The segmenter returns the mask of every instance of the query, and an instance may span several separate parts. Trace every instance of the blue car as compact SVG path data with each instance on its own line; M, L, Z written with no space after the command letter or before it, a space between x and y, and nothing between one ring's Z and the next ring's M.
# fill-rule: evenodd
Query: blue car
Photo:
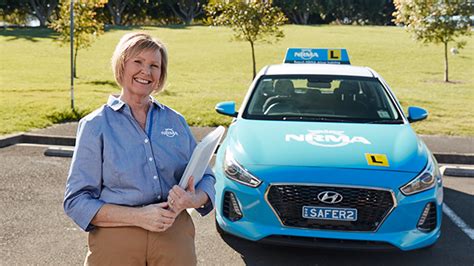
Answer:
M265 66L255 78L238 112L233 101L218 103L215 110L221 114L234 117L217 155L214 169L216 176L216 224L219 231L257 242L286 245L340 248L412 250L433 245L440 236L443 197L442 178L435 158L409 124L427 118L427 111L418 107L409 107L407 116L384 79L369 67L351 66L346 49L311 49L289 48L283 64Z

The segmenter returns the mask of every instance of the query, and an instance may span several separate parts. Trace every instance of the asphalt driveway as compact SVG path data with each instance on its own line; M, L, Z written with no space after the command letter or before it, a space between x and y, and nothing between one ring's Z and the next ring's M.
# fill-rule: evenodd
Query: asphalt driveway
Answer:
M46 147L15 145L0 149L0 223L3 227L0 231L0 265L81 265L87 249L87 234L81 231L62 211L62 201L65 182L71 158L47 157L43 155ZM201 217L194 211L192 214L197 230L196 246L200 265L370 265L474 265L474 241L448 216L444 216L442 237L434 248L412 252L400 252L390 253L304 249L268 246L264 246L230 236L220 237L215 230L213 216ZM471 229L474 225L474 178L460 178L446 177L444 181L445 185L445 202Z

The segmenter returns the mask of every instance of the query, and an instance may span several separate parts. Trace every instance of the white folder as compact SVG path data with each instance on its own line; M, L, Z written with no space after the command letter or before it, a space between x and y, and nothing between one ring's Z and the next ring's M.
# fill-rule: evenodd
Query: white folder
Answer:
M226 129L222 126L220 126L204 137L202 140L195 148L186 168L182 176L180 181L179 186L186 189L190 177L193 176L194 178L194 185L198 184L201 180L208 165Z

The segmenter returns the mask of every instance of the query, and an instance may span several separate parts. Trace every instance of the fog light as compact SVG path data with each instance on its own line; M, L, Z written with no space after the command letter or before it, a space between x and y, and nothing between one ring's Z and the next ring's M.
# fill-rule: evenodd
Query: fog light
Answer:
M431 231L435 229L437 225L436 205L432 202L431 202L427 204L426 204L425 208L424 208L417 225L417 227L420 231L427 232Z
M223 212L224 216L231 221L235 221L240 220L243 216L239 203L234 193L226 191L224 195L224 199Z

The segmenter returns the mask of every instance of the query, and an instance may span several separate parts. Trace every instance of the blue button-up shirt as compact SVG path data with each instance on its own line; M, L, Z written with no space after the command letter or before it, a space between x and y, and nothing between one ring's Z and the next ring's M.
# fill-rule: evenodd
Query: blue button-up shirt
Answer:
M127 206L141 206L159 202L166 201L170 189L179 182L196 144L192 134L185 120L180 114L150 97L152 104L148 112L144 131L132 115L130 107L118 98L110 96L107 104L96 110L82 119L79 123L74 153L67 181L65 194L64 205L65 212L85 231L93 229L91 221L101 207L106 203ZM212 171L208 167L201 181L197 184L196 189L202 190L209 196L210 202L197 210L201 215L205 215L213 209L215 192L214 186L215 180Z

